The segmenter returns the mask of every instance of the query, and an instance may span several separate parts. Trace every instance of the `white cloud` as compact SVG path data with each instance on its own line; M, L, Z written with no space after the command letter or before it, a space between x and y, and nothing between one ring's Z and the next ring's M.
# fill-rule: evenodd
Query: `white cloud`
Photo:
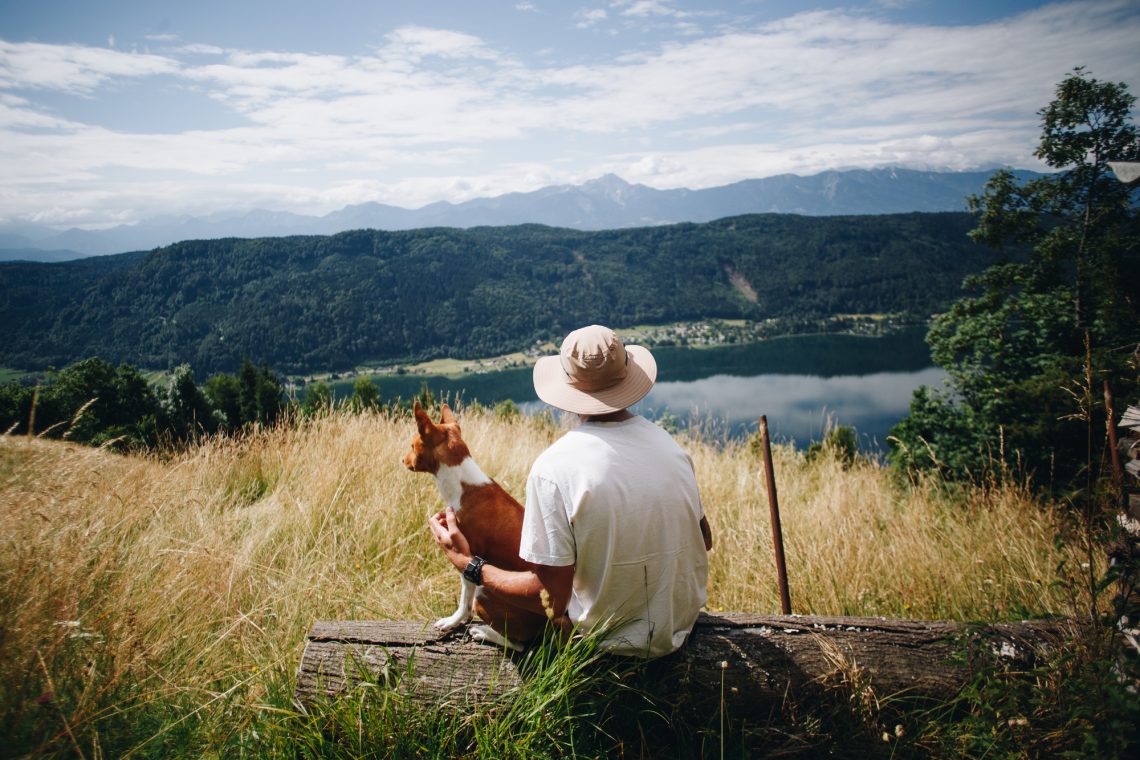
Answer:
M41 43L16 43L0 40L0 89L44 89L86 94L119 78L140 77L176 72L179 66L176 60L156 55L121 52L104 48L75 45L57 45Z
M196 43L179 46L175 52L193 55L221 55L226 52L224 48L213 45Z
M604 9L596 8L577 12L576 16L579 20L576 26L579 28L588 28L597 24L606 19L608 14Z
M10 129L21 130L72 130L83 126L77 123L68 121L37 110L28 99L0 92L0 130Z
M446 30L415 26L404 26L386 36L386 51L390 54L418 60L428 56L435 56L452 59L465 58L476 58L492 60L498 58L498 54L487 48L479 38L468 34Z
M625 6L621 12L621 15L626 16L643 17L650 16L670 16L679 15L678 11L669 7L664 3L656 0L635 0L632 2L615 2L614 5L620 7Z
M1010 164L1021 167L1045 169L1032 155L1033 144L1025 140L1025 134L1003 130L980 130L950 137L927 134L910 135L894 139L889 138L833 141L807 141L793 147L773 142L735 143L676 151L650 151L619 156L594 164L584 173L587 177L607 173L615 173L631 182L638 182L662 189L684 187L696 189L726 184L744 179L788 173L808 175L832 169L876 168L894 166L931 170L974 170Z
M378 200L410 206L587 179L607 171L657 187L703 187L778 173L889 165L967 169L1003 164L1030 166L1038 129L1036 113L1052 96L1053 86L1075 65L1087 65L1095 76L1140 85L1140 67L1133 48L1140 23L1127 0L1050 5L1003 21L971 27L904 25L838 11L802 13L767 24L733 28L558 64L541 55L530 61L464 32L412 25L388 32L375 50L353 55L273 50L231 50L202 42L166 48L161 56L74 45L0 42L0 166L7 182L0 196L0 218L56 208L61 219L72 202L86 214L152 206L167 197L166 184L152 194L155 176L209 203L208 182L223 176L216 202L241 205L241 197L272 206L274 181L282 188L280 204ZM159 75L183 88L205 94L245 122L241 128L202 130L190 114L184 131L159 135L80 122L39 101L38 90L95 98L124 82L140 83ZM677 15L666 3L624 2L610 8L633 19ZM575 18L586 27L608 19L607 9L594 7Z

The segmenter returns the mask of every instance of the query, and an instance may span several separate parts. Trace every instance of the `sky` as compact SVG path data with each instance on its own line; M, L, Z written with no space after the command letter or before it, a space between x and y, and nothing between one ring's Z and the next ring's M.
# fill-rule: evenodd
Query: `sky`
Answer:
M853 0L846 2L639 0L420 0L416 2L315 0L146 0L0 0L0 223L100 228L166 215L228 213L256 208L320 215L355 203L378 202L407 208L582 182L610 173L655 188L702 188L781 174L892 166L932 170L1043 168L1033 155L1040 129L1039 111L1052 99L1056 84L1079 65L1099 80L1121 82L1140 95L1140 4L1134 0L1089 0L1053 3L992 0Z

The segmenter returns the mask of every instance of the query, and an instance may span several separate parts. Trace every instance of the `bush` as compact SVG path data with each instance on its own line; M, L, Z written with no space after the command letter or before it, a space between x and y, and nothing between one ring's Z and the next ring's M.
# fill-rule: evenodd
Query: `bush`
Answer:
M857 434L855 428L848 426L837 426L829 430L822 442L815 442L810 445L807 454L809 461L813 460L825 452L829 453L843 464L844 468L850 467L854 462L858 454Z

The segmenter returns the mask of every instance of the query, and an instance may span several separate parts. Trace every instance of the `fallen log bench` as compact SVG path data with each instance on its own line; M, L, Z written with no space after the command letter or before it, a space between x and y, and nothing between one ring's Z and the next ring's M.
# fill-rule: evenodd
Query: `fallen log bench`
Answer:
M1020 669L1030 666L1061 644L1070 633L1068 621L1050 620L971 625L956 622L737 613L701 614L687 644L678 652L650 663L645 670L653 680L652 694L668 696L675 709L698 715L722 703L734 717L763 720L787 705L832 698L850 699L856 691L880 701L943 701L957 695L980 666L1006 665ZM443 635L426 623L399 621L322 621L314 624L308 635L297 674L296 696L301 705L341 696L361 683L382 683L428 705L465 704L499 699L526 681L519 671L524 656L469 640L461 631Z

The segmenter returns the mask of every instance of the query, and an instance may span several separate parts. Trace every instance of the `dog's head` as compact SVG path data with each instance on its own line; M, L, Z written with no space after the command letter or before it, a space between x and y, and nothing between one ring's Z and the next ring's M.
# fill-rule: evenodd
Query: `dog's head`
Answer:
M417 400L414 405L414 415L417 426L416 432L411 442L411 449L403 458L403 463L409 470L420 472L437 473L441 465L456 466L469 456L469 451L462 439L459 425L453 413L446 404L442 404L440 422L434 424Z

